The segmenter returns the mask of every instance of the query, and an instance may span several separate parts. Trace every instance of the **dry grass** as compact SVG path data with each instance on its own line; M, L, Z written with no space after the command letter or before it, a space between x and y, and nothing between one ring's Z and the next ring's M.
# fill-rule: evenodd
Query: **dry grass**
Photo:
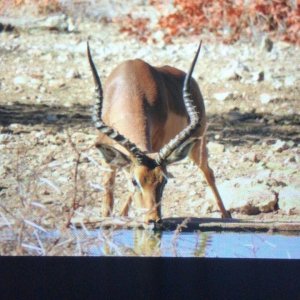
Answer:
M40 255L44 256L59 255L142 255L159 256L161 252L160 245L160 234L147 230L139 230L134 232L133 245L126 247L123 243L117 242L115 238L123 226L115 219L115 225L108 229L104 220L101 226L100 212L102 188L101 183L101 176L96 174L100 169L100 175L107 171L96 158L95 149L86 141L78 143L78 136L82 136L82 132L74 132L66 131L63 149L68 153L67 157L60 153L62 147L56 147L52 150L43 153L42 145L50 140L58 142L56 134L49 134L44 137L44 142L41 138L34 141L31 140L33 134L26 140L21 135L2 134L1 152L3 156L3 167L6 174L5 180L0 182L1 188L0 196L1 200L0 209L0 255ZM173 245L176 249L176 241L181 232L181 227L174 234ZM15 138L15 144L4 142ZM96 224L92 220L97 220L97 229L90 229ZM38 156L36 147L40 147L41 155ZM128 222L123 219L122 224ZM79 224L80 229L76 229Z

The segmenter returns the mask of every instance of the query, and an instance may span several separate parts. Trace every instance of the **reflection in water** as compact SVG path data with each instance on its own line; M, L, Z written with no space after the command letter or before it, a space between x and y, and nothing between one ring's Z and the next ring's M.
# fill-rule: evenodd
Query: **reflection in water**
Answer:
M133 256L161 256L161 240L162 232L154 232L150 230L117 230L106 229L94 231L95 235L97 233L99 240L99 244L90 248L89 254L99 256L97 255L122 256L126 255Z
M161 242L162 232L154 232L150 230L135 230L134 233L134 251L137 255L142 256L161 256Z
M22 242L21 245L25 250L22 255L73 255L80 256L84 255L93 256L154 256L177 257L209 257L232 258L261 258L300 259L300 235L287 236L277 234L255 233L236 233L230 232L222 233L193 231L195 232L161 231L146 230L112 229L99 229L95 230L79 229L74 228L65 232L54 231L50 232L40 232L34 231L34 235L27 235ZM9 231L2 230L0 233L0 254L9 255L9 251L5 251L2 249L14 249L17 236Z
M173 234L175 232L157 232L149 230L111 230L104 233L102 229L102 236L105 236L97 249L94 247L90 249L88 255L132 255L141 256L194 257L217 257L240 258L275 258L296 259L300 259L300 236L293 236L273 235L258 233L217 233L211 232L207 233L197 232L185 232Z

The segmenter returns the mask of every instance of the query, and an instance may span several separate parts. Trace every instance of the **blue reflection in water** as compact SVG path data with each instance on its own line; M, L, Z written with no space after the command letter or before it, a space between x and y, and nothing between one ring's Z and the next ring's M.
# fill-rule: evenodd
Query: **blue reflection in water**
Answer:
M300 259L300 236L291 236L275 235L256 233L216 233L186 232L176 235L172 232L155 233L145 230L117 230L115 231L110 231L109 236L104 237L105 243L100 243L97 245L92 245L89 249L89 255L130 255L180 257L209 257L232 258L263 258ZM99 230L94 232L94 234L103 237L103 233Z
M151 230L134 230L122 229L118 230L108 229L87 230L73 228L67 236L58 230L54 231L38 232L37 236L41 242L56 240L62 245L56 244L60 247L70 247L70 253L77 255L104 256L104 255L119 256L154 256L177 257L209 257L232 258L259 258L282 259L300 259L300 233L297 235L289 235L258 233L238 233L228 232L224 233L208 232L184 232L175 234L173 231L155 232ZM9 230L2 230L0 233L0 241L2 244L9 243L17 239L17 235ZM43 253L40 250L35 238L24 244L34 247L29 249L28 253L34 255Z
M206 250L206 257L240 258L275 258L292 259L300 258L300 236L291 236L273 235L253 233L229 233L217 234L213 233L211 237L212 243Z

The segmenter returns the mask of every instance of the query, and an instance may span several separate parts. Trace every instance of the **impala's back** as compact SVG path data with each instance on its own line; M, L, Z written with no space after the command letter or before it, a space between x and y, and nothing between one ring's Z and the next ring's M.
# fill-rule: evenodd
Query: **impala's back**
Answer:
M141 60L138 59L134 60L129 60L124 62L114 69L106 81L104 92L105 101L103 103L103 109L102 116L105 123L112 126L141 148L141 150L148 152L157 152L183 129L188 125L189 118L185 106L183 98L183 85L186 74L182 71L169 66L159 67L153 67ZM201 94L198 85L193 79L191 85L193 104L199 112L201 123L200 130L205 127L205 110Z

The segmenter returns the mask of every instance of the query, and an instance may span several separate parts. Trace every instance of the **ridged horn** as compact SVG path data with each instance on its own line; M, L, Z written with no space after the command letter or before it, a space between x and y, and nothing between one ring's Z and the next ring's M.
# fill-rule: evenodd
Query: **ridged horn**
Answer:
M116 130L109 126L104 123L102 119L103 92L103 91L100 79L94 63L91 54L89 44L87 41L87 53L89 62L92 72L95 85L96 101L94 108L93 115L93 120L97 129L104 134L124 147L125 149L129 151L132 156L141 164L145 163L146 164L153 164L153 160L152 163L150 158L134 144Z
M183 88L183 98L185 105L190 121L189 125L185 128L172 139L159 151L158 156L156 160L157 164L159 165L163 164L166 159L171 155L173 151L188 139L195 131L200 125L200 118L191 98L192 97L190 88L190 84L192 76L193 71L199 55L201 47L202 40L199 45L196 53L188 73L185 77Z

